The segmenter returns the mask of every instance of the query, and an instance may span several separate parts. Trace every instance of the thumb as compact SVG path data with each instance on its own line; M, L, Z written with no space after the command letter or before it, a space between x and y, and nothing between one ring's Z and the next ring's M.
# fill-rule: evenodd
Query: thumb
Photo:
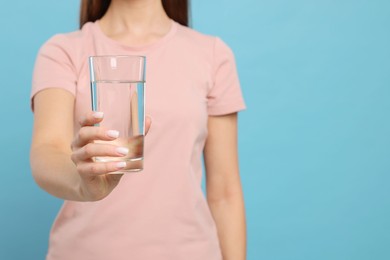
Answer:
M150 116L146 116L145 119L145 135L147 135L147 133L148 133L152 123L152 120Z

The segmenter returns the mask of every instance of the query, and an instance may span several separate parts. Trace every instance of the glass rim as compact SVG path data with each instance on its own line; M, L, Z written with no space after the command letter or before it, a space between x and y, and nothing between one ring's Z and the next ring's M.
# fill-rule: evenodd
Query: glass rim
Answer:
M104 58L111 58L115 57L116 58L139 58L146 59L146 56L142 55L95 55L93 56L89 56L89 59Z

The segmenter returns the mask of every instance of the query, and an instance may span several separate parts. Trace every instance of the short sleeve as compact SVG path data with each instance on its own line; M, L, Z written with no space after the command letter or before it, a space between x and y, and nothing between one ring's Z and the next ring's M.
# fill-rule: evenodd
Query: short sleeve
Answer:
M33 98L35 94L44 89L51 88L60 88L68 91L74 95L76 94L76 84L77 78L74 66L71 59L71 55L70 51L71 47L64 35L56 35L47 41L39 50L36 60L33 74L31 94L30 96L32 110L33 108Z
M214 45L213 79L213 83L208 95L208 115L222 115L236 112L245 109L245 105L241 90L233 52L231 50L223 41L216 37Z

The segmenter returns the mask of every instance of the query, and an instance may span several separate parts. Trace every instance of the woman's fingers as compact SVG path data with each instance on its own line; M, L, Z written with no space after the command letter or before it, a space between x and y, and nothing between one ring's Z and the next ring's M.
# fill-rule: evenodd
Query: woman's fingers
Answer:
M94 162L82 163L77 165L77 169L80 174L86 176L92 176L101 175L113 172L119 171L122 169L126 168L127 164L123 161L115 161L113 162Z
M84 116L85 117L80 118L79 123L81 127L86 126L93 126L93 125L98 123L102 121L105 113L101 112L92 111L90 112Z
M129 149L125 147L122 147L109 144L97 143L89 143L87 144L81 148L75 151L74 152L71 157L72 161L75 163L82 161L87 161L94 157L122 157L128 155L129 151Z
M94 161L78 163L77 169L80 174L86 177L94 177L100 175L108 174L107 178L112 175L108 173L111 173L115 172L114 176L115 175L126 172L137 171L142 170L143 163L142 159L135 161L122 161L100 162L92 162Z
M101 140L110 141L115 139L119 136L119 132L115 130L108 130L98 127L93 126L102 121L104 116L102 112L90 112L80 119L79 123L81 127L78 133L75 137L71 145L74 150L81 147L96 140Z
M72 143L72 148L82 147L87 144L93 142L94 140L111 141L119 137L119 132L115 130L108 130L101 127L97 127L93 126L93 125L102 121L103 119L103 113L99 112L94 112L87 115L81 119L79 123L82 126ZM145 135L147 134L150 128L152 121L150 117L146 115L145 122Z
M111 141L116 139L119 135L119 132L115 130L107 130L103 128L99 127L89 126L83 126L79 131L72 143L72 147L76 148L77 147L82 147L87 144L92 142L95 140Z
M72 143L73 155L72 153L71 159L75 164L79 173L87 178L98 175L102 175L113 172L117 172L123 170L129 171L142 169L142 161L119 161L124 157L134 158L142 152L136 148L140 147L138 138L130 138L128 143L129 147L124 147L118 146L112 143L107 143L103 141L113 141L118 138L119 132L115 130L109 130L96 126L95 125L103 120L103 113L97 112L91 112L79 121L81 127L78 133L75 137ZM147 134L150 128L152 121L148 115L145 119L145 134ZM99 157L107 157L117 161L94 161L93 158L97 158Z

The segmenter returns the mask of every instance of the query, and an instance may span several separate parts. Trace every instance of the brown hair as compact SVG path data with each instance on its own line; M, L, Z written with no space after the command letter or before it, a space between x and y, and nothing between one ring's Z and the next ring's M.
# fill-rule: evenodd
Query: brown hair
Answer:
M106 12L112 0L81 0L80 17L80 29L86 22L93 22L101 18ZM170 18L181 24L185 26L189 26L189 3L188 5L189 0L161 0L165 11Z

